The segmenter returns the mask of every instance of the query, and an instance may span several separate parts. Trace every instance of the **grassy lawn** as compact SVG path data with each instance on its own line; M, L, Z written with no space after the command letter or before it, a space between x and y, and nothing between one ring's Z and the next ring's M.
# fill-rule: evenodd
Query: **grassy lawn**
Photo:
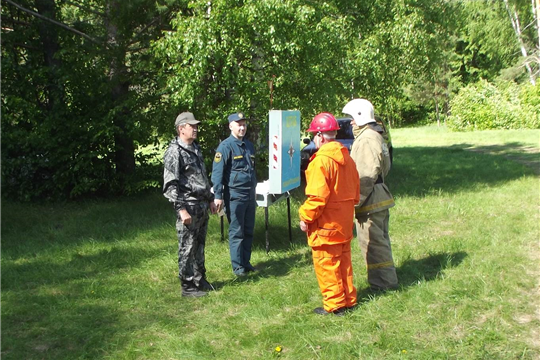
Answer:
M221 242L219 218L211 217L206 252L208 278L218 289L207 297L195 299L181 298L176 265L177 244L172 208L160 193L149 193L138 197L59 204L24 204L2 201L1 313L2 359L451 359L536 359L540 358L539 265L540 182L539 175L540 131L487 131L468 133L451 133L435 127L392 130L395 164L388 181L398 204L391 210L390 231L401 289L380 295L367 291L366 272L356 239L353 244L353 262L360 303L359 308L343 317L319 317L311 311L322 303L304 234L298 228L297 208L304 198L300 190L294 192L291 202L293 238L289 244L286 201L278 202L269 208L270 252L266 255L264 209L258 208L253 264L262 270L238 281L230 268L227 242Z

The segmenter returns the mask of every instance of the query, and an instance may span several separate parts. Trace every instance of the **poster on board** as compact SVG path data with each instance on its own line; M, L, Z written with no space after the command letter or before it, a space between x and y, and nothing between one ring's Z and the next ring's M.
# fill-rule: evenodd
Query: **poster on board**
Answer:
M300 112L297 110L270 110L269 116L269 193L274 194L281 194L300 186Z

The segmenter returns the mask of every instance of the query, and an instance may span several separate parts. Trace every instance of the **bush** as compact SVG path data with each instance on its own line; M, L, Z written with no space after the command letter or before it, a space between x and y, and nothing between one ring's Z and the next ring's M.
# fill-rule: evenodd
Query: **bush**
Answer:
M448 120L449 128L456 131L462 131L496 129L531 129L540 128L540 86L524 85L519 85L509 82L502 82L495 84L483 80L461 89L451 102L451 115Z
M519 95L519 99L522 105L522 109L526 115L525 116L524 120L527 124L526 128L530 128L535 129L540 128L540 85L534 86L530 84L525 85L527 86L522 86Z

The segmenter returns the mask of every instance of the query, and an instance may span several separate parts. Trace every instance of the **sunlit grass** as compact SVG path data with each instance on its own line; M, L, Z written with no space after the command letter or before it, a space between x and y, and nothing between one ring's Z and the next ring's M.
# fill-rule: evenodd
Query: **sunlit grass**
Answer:
M293 192L291 207L293 230L290 244L285 200L269 207L270 252L266 254L264 209L258 208L253 262L261 271L239 281L231 272L227 243L221 241L219 217L210 218L206 256L209 279L218 289L203 299L182 299L176 272L176 241L172 208L160 193L149 193L140 197L61 204L21 204L2 201L2 359L332 359L537 359L540 355L538 331L539 227L540 186L534 167L509 158L508 154L530 156L525 147L539 150L539 131L452 133L431 127L417 129L394 129L395 163L389 180L397 205L391 211L390 229L400 285L399 291L374 295L367 290L366 273L356 240L353 245L353 262L360 303L359 309L343 317L319 317L311 311L322 303L304 234L298 230L297 208L304 198L300 190ZM495 144L499 151L473 150Z

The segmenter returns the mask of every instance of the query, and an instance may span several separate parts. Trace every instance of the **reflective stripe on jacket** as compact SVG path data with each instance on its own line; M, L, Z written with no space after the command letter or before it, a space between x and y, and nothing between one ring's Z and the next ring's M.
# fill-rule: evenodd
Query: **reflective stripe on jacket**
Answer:
M356 215L362 215L377 212L393 207L395 204L393 197L384 181L384 180L390 169L391 164L389 150L381 134L371 128L368 123L368 126L362 127L351 148L351 156L356 164L357 170L360 176L360 201L356 209Z
M332 141L324 145L313 155L306 171L306 184L305 193L307 198L299 210L300 219L308 225L308 244L313 247L328 244L335 244L349 242L353 236L354 205L358 203L360 190L359 177L354 163L347 149L337 141Z

